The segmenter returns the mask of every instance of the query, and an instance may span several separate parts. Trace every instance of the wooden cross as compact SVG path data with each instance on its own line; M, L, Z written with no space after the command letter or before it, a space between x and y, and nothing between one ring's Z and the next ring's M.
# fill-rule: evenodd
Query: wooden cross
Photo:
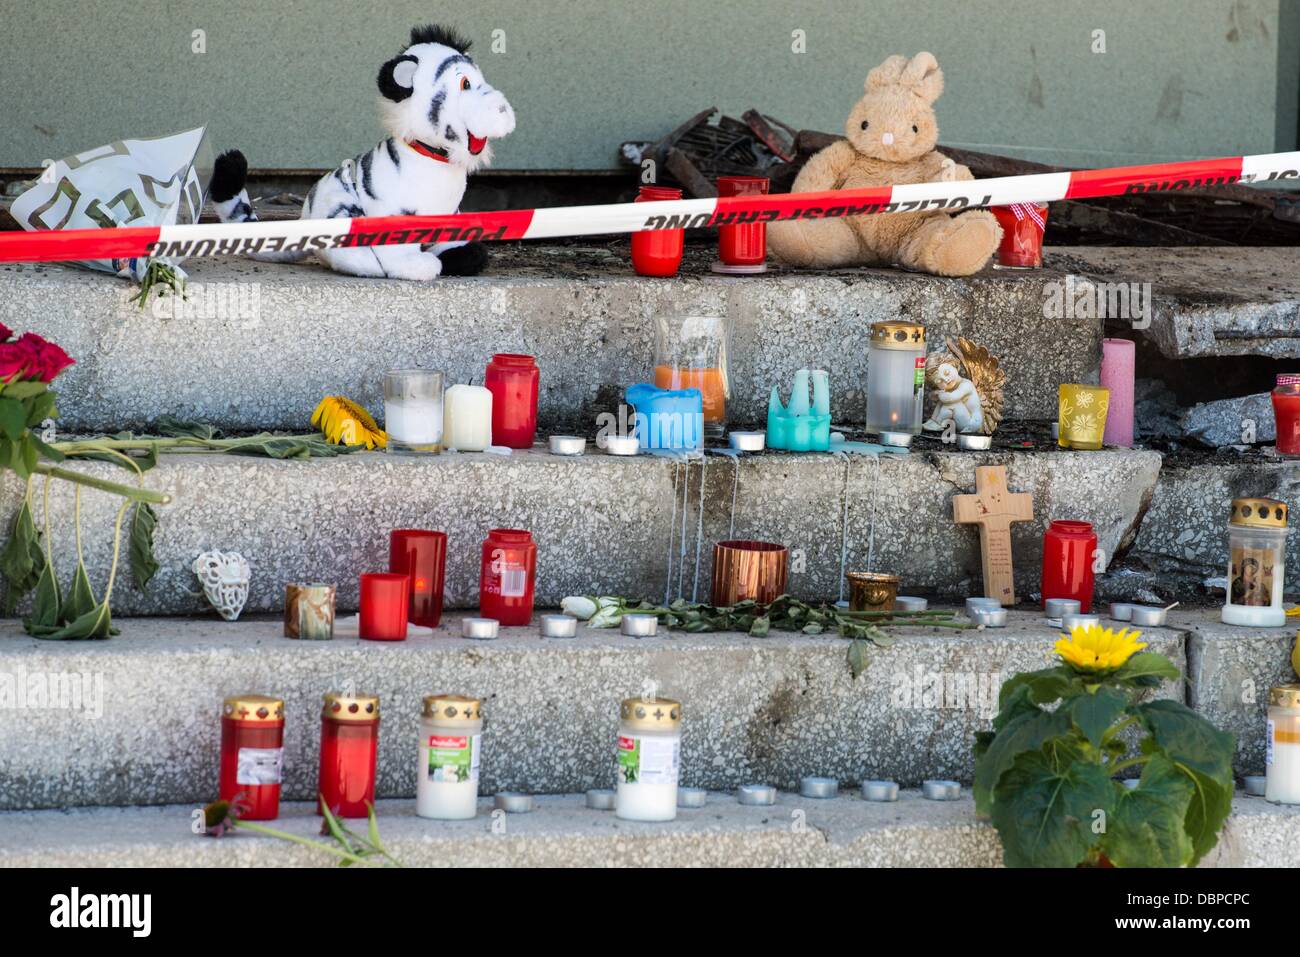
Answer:
M1033 496L1028 493L1012 493L1008 491L1005 465L976 467L976 494L956 495L953 500L953 515L955 523L979 525L981 554L985 596L999 600L1003 606L1016 604L1010 531L1011 523L1033 520Z

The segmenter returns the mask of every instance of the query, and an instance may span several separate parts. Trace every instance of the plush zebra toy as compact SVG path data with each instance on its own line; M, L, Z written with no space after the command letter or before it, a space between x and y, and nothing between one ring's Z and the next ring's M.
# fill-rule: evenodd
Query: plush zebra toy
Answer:
M378 77L381 120L389 136L374 148L344 164L312 185L302 209L303 219L398 215L438 215L458 212L469 174L490 163L489 139L508 135L515 127L514 111L502 93L489 86L468 54L469 42L449 28L430 26L413 28L407 49L381 66ZM481 271L488 256L482 243L449 242L432 245L399 245L320 250L316 252L333 270L359 276L427 280L446 275L471 275ZM256 222L245 188L247 161L236 149L218 157L209 193L221 222ZM257 255L263 260L294 261L307 257L308 252Z

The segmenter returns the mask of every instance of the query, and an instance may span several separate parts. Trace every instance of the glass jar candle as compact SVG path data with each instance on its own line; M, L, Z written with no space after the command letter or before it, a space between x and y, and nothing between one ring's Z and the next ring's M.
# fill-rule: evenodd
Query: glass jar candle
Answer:
M412 529L392 530L390 537L390 573L407 575L409 579L409 620L417 625L433 628L438 627L443 606L447 537L444 532Z
M360 598L359 637L368 640L392 641L405 640L408 628L410 579L407 574L377 573L367 573L360 576Z
M483 617L493 619L505 626L528 625L533 614L537 549L529 531L510 529L492 529L481 548L480 612Z
M726 431L726 405L730 395L729 354L730 320L722 317L690 316L686 317L659 317L656 321L654 365L654 384L657 389L675 391L698 389L702 395L704 436L719 439Z
M923 415L925 364L925 329L919 324L893 320L872 323L868 355L866 432L882 434L891 433L920 434Z
M483 725L480 699L451 694L425 696L420 724L420 742L417 772L416 814L421 817L444 820L469 819L475 817L477 809L481 733Z
M1092 605L1095 579L1093 563L1096 555L1097 537L1090 523L1082 521L1053 520L1044 535L1041 590L1044 608L1048 599L1064 598L1078 600L1081 613L1089 613Z
M391 452L436 452L440 450L443 430L443 378L441 372L421 369L392 370L385 374L383 385L385 412L385 430L388 436L387 450Z
M616 754L616 816L623 819L649 822L670 821L676 818L680 754L682 708L679 702L667 699L646 700L630 697L621 703Z
M321 740L317 814L322 813L321 807L327 807L334 816L344 818L366 818L374 799L380 714L379 697L372 695L350 695L331 691L325 695L321 719Z
M1300 456L1300 374L1279 374L1276 378L1276 385L1270 396L1275 419L1276 451L1282 455Z
M1047 204L1020 203L1007 206L989 207L1003 230L998 251L998 261L995 268L1019 269L1038 268L1042 263L1042 248L1048 210Z
M715 265L714 270L720 272L755 273L764 271L766 254L766 221L757 221L758 214L735 212L723 214L723 221L734 221L735 225L721 225L718 229L718 244L720 264ZM769 191L770 182L766 177L744 176L720 176L717 181L718 197L766 195Z
M1103 444L1110 401L1110 392L1108 388L1076 383L1063 383L1058 386L1058 447L1079 450L1099 450Z
M1243 498L1233 500L1229 529L1229 557L1226 602L1221 615L1222 621L1229 624L1262 627L1279 627L1286 623L1286 613L1282 606L1287 526L1287 506L1279 501L1263 498Z
M254 694L227 697L223 702L219 784L219 799L233 802L237 797L244 810L238 817L248 820L274 820L277 816L281 788L283 761L284 706L282 699Z
M1266 765L1266 801L1285 804L1300 804L1300 683L1271 688L1267 713Z
M631 256L635 272L642 276L666 277L675 275L679 269L684 255L684 229L649 229L631 233ZM635 202L655 202L682 199L681 189L652 185L642 185Z
M534 442L537 425L539 390L539 370L533 357L526 355L499 353L493 356L487 367L484 386L492 393L491 420L492 444L515 449L530 449Z

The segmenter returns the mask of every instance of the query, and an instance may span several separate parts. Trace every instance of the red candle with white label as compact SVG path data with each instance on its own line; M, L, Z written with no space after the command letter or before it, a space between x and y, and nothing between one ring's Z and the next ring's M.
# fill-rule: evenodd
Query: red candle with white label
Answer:
M284 704L281 699L261 695L251 694L227 697L223 703L219 782L219 798L224 801L236 801L243 807L238 816L245 820L274 820L278 815L283 763Z
M322 720L317 814L321 813L322 804L337 818L365 818L374 800L379 724L379 697L372 695L350 695L331 691L325 695Z
M533 610L537 549L529 531L510 529L492 529L482 547L480 590L480 613L483 617L494 619L504 626L526 625L530 622Z
M433 628L438 627L443 606L447 537L445 532L413 529L397 529L390 534L390 573L407 575L409 579L409 620L417 625Z

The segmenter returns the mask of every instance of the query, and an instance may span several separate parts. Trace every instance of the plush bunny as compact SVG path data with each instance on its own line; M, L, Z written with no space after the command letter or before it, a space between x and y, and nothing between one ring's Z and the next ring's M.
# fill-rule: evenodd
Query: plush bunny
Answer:
M851 112L845 126L846 138L820 151L807 162L792 186L797 192L974 179L969 170L934 150L939 133L932 105L943 91L943 76L933 55L923 51L911 59L894 54L867 75L864 95ZM981 270L997 247L1002 233L993 214L984 209L953 215L943 212L873 214L834 219L787 220L768 225L769 251L791 265L813 267L893 264L946 276L966 276Z

